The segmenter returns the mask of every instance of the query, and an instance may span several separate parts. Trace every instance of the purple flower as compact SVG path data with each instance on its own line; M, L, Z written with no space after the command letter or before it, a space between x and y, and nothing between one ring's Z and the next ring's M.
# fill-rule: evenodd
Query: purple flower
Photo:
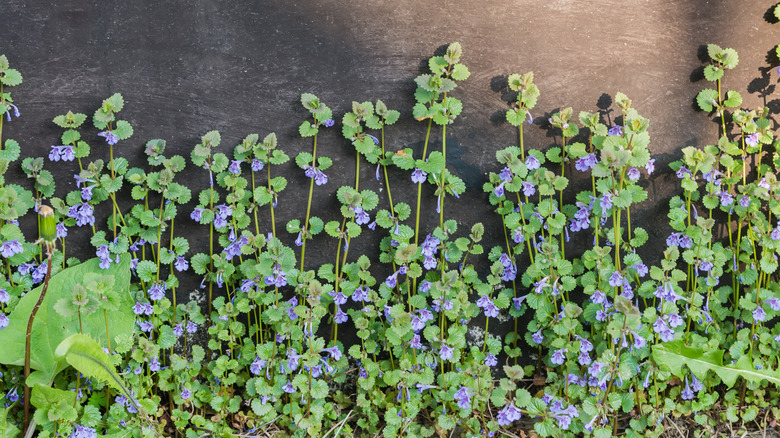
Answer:
M206 210L199 208L195 208L192 212L190 218L195 221L200 222L202 217L202 213Z
M575 168L580 171L585 172L594 168L597 163L597 158L595 154L589 154L585 156L578 159L575 163Z
M512 175L511 171L508 167L504 167L500 172L499 175L500 179L505 182L510 182L512 179Z
M243 161L244 160L231 160L231 164L229 166L228 171L233 174L236 175L240 174L241 172L240 166Z
M334 317L334 321L338 324L345 323L348 319L348 315L344 312L341 310L340 306L337 306L337 310L336 313Z
M682 392L681 390L681 398L684 400L689 400L694 398L694 393L689 385L687 377L685 379L685 386L683 390Z
M183 400L185 400L189 399L191 395L191 391L186 388L185 388L181 391L180 396Z
M440 357L443 361L452 359L454 350L445 343L442 343L442 345L439 354Z
M17 390L14 386L6 395L5 398L11 402L15 402L19 400L19 396L17 392Z
M110 131L104 131L97 134L100 136L104 137L109 145L115 145L118 141L119 140L117 136L117 135Z
M472 388L461 385L458 391L457 390L453 397L457 402L458 407L464 409L468 409L471 405L471 396L474 391Z
M566 350L565 348L563 349L559 349L555 351L551 357L551 363L558 365L562 365L564 362L566 358Z
M754 147L758 145L759 141L759 134L757 133L753 133L748 135L745 137L745 143L749 146Z
M521 410L516 407L511 403L509 403L497 413L497 422L499 426L507 426L516 421L520 419L522 414Z
M317 170L314 179L315 184L319 186L326 184L328 182L328 178L327 175L318 169Z
M541 166L541 164L537 158L533 155L529 155L526 159L525 164L528 170L531 171L537 169Z
M56 225L56 236L59 238L63 238L67 237L68 233L68 231L66 227L63 222L62 224L61 222Z
M368 301L368 289L365 285L356 289L353 293L351 297L353 301L357 302Z
M739 206L747 208L750 204L750 199L747 195L743 195L740 199L739 202Z
M775 297L772 297L763 301L768 304L769 304L770 308L775 311L780 311L780 299L779 299ZM4 302L2 300L2 293L6 291L0 289L0 302Z
M293 393L295 392L295 388L294 387L290 381L288 381L283 387L284 392L287 393Z
M355 214L355 223L359 225L362 225L367 224L370 222L370 218L369 214L364 211L361 207L355 207L353 210Z
M655 159L650 159L646 165L645 168L648 174L649 175L653 173L655 169Z
M484 362L486 366L492 367L497 365L497 359L493 354L489 353L488 353L486 357Z
M259 375L264 368L265 368L267 361L262 359L258 357L256 357L250 366L250 372L255 375Z
M667 317L667 321L670 327L673 328L681 326L684 324L684 321L679 315L675 313L671 313L666 316Z
M674 331L670 328L662 318L658 318L653 324L653 328L656 333L660 335L663 342L669 342L674 340Z
M778 226L773 229L772 230L770 234L770 238L774 241L780 240L780 222L778 222Z
M690 171L684 166L681 166L676 173L676 176L680 179L686 178L685 177L686 175L690 175Z
M523 180L522 185L523 194L527 197L534 195L536 193L536 189L533 183L531 182L524 181Z
M69 217L76 219L76 224L79 226L90 225L94 225L95 220L94 215L94 210L92 206L87 203L82 203L70 207L68 214L68 218Z
M695 375L691 375L691 387L693 391L697 393L704 389L704 386L702 382L698 379L697 379Z
M165 287L164 283L154 282L156 283L152 284L148 290L149 297L154 301L160 300L164 297L165 293Z
M150 332L154 329L154 325L149 321L140 320L142 321L137 321L137 324L142 332Z
M640 173L638 169L634 167L630 167L627 172L627 177L632 181L637 181L640 177Z
M190 321L188 321L186 331L191 334L196 333L198 328L196 324L194 322Z
M612 200L612 192L605 192L602 198L600 198L599 203L602 210L602 217L607 217L609 209L611 209L613 205Z
M178 256L175 263L174 264L175 269L180 272L188 270L189 264L185 257Z
M0 289L0 303L8 303L10 300L10 294L4 289Z
M74 424L74 428L69 438L97 438L97 433L95 428L84 426L78 424Z
M298 305L298 301L296 297L292 297L291 299L287 301L290 307L288 309L288 318L291 320L295 320L298 318L298 314L294 311L295 307Z
M48 158L52 161L71 161L75 159L75 155L74 150L72 146L51 146L52 149L49 154Z
M403 266L402 265L399 269L386 279L385 283L387 287L392 288L394 288L397 284L397 278L399 274L405 274L407 270L407 268Z
M7 241L0 245L0 254L5 258L9 258L15 255L24 251L22 244L16 239L13 240Z
M609 282L610 286L617 287L623 284L624 279L618 271L614 271L610 277Z
M335 122L333 119L328 119L323 122L323 123L325 127L330 127L334 126Z
M178 337L182 336L184 332L184 329L181 323L174 325L172 332L173 330L174 335Z
M494 190L493 192L496 197L500 198L504 196L504 186L505 182L502 181Z
M255 172L262 170L264 166L263 162L255 158L255 159L252 160L251 165L251 170Z
M752 313L754 320L758 322L759 321L765 321L766 319L766 313L764 309L760 306L758 306Z
M160 370L160 366L159 359L156 357L152 357L149 363L149 370L153 372L156 372Z
M647 343L646 339L637 333L632 331L632 336L634 340L633 346L638 349L643 348Z
M6 102L5 104L7 107L6 111L7 121L12 121L10 108L14 108L14 117L19 117L20 113L17 106L11 103Z
M334 347L324 348L320 351L327 353L332 358L336 361L340 360L341 359L343 355L342 351L337 347L339 346L332 346Z
M623 130L622 126L617 124L613 124L613 125L608 131L608 135L611 136L622 136L623 134Z
M9 324L10 322L7 316L2 312L0 312L0 329L2 329L6 328Z
M144 303L138 302L136 302L132 309L133 309L134 314L138 315L142 315L144 311Z
M417 183L421 183L425 181L427 177L427 173L418 168L415 168L411 175L411 178L412 182Z
M720 202L723 207L728 206L732 204L734 200L733 196L728 192L726 191L721 191L720 194Z

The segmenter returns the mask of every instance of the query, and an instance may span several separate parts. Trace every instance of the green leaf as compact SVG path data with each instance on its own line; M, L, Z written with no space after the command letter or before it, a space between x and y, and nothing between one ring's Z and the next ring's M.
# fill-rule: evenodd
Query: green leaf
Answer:
M732 108L739 107L742 102L742 96L737 92L733 90L729 90L726 94L726 99L723 103L724 106Z
M718 96L718 92L713 89L704 89L698 93L696 98L698 106L704 111L709 112L713 110L715 104L717 104Z
M412 170L415 166L415 161L413 157L413 153L412 149L408 148L397 152L392 156L392 160L394 164L402 169L407 170Z
M316 382L312 385L311 392L312 397L316 399L324 399L328 395L329 389L327 383L321 379L317 379Z
M127 139L131 137L133 133L133 129L131 125L127 121L121 120L116 121L116 127L113 132L117 136L119 140L123 140Z
M714 65L708 65L704 70L704 75L707 81L713 82L723 77L724 71L725 70L721 69Z
M682 378L686 373L683 369L684 364L700 379L704 379L708 371L714 371L728 387L732 387L738 377L742 377L751 382L759 382L766 380L780 387L780 372L773 370L756 370L748 355L744 355L732 366L723 366L723 350L710 350L706 351L700 348L687 346L680 340L653 345L653 358L657 364L664 364L668 366L673 374Z
M16 86L22 83L23 79L21 73L14 69L6 69L0 73L0 80L4 85L11 86Z
M527 116L527 112L522 108L513 109L507 110L506 115L506 119L509 123L511 125L516 127L520 125L525 122Z
M312 137L318 133L318 129L315 125L308 121L304 121L299 127L299 133L302 137L306 138L308 137Z
M160 332L158 340L158 346L163 349L169 349L173 347L176 343L177 338L172 329L169 325L164 325L160 328Z
M4 438L14 438L21 433L20 432L19 429L15 426L13 421L7 418L8 408L0 408L0 435Z
M713 60L714 60L719 56L722 51L721 47L715 44L708 44L707 46L708 56Z
M88 336L82 334L76 333L63 340L57 347L55 351L55 356L59 359L63 359L85 376L97 379L122 392L129 396L129 392L123 389L122 381L117 373L109 355L105 353L100 345L93 339Z
M123 109L124 103L123 96L119 93L115 93L103 102L103 106L106 107L107 104L110 110L115 113L119 112Z
M99 267L100 260L95 258L62 271L50 279L48 291L36 316L32 329L31 367L44 373L45 378L50 379L65 367L65 363L54 356L55 348L67 337L80 331L78 318L63 317L51 309L60 298L70 298L73 285L82 283L85 276L91 273L114 276L114 286L119 301L117 310L107 310L105 316L110 322L110 334L114 345L118 336L132 334L135 324L135 317L131 308L134 303L129 294L130 280L130 255L126 254L121 257L121 262L113 264L105 271ZM9 325L3 331L3 347L0 351L0 364L24 366L25 337L28 319L33 307L41 293L41 285L21 298L15 309L9 316ZM96 312L89 315L83 315L81 319L83 333L97 340L107 346L106 324L103 312Z
M467 79L470 75L468 68L463 64L458 63L454 66L451 75L452 79L458 81L462 81Z

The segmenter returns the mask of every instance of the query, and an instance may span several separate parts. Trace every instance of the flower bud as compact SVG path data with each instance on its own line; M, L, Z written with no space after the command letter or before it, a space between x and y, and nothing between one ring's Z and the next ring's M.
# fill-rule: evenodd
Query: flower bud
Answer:
M48 244L55 242L57 237L56 232L56 226L54 214L54 210L48 206L44 205L39 208L39 214L40 218L39 225L39 236L42 241Z

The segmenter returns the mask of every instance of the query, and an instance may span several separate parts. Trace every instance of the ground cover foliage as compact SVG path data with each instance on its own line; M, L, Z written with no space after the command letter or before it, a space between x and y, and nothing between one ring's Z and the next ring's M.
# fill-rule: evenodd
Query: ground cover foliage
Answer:
M695 96L698 107L719 122L719 143L701 148L683 147L681 160L671 163L683 190L669 202L668 220L672 230L659 264L648 266L636 251L648 241L648 231L630 224L632 212L648 195L641 182L655 170L649 122L622 92L613 96L618 115L608 126L601 114L564 108L554 113L544 126L555 134L557 146L541 151L524 142L541 92L531 72L507 76L512 96L505 119L518 130L519 144L495 150L496 164L484 186L485 199L502 221L499 246L483 248L484 225L463 226L446 215L467 186L447 165L447 130L464 109L456 88L471 75L462 48L456 43L428 61L429 72L416 76L413 113L425 135L423 151L388 147L399 112L380 101L353 102L351 111L339 117L312 93L303 93L300 103L309 115L299 126L300 136L311 141L311 149L290 157L273 133L248 135L239 145L223 145L219 131L206 132L188 157L168 154L162 138L145 142L146 167L135 167L114 151L134 135L132 126L120 116L125 104L121 93L108 97L90 117L75 110L53 117L63 134L47 157L21 159L19 143L0 137L0 261L0 332L5 347L0 352L0 437L14 438L27 432L41 437L218 436L449 436L456 430L463 436L659 436L684 423L695 423L701 436L715 434L723 424L773 426L780 413L778 360L780 291L777 274L780 239L780 189L775 124L767 108L743 109L740 93L722 88L722 78L739 65L736 51L709 43L704 77L714 85ZM323 196L334 161L317 150L319 133L337 128L355 151L355 183L330 190L342 219L325 222L312 211L312 196ZM22 75L0 55L0 136L24 110L24 93L10 90L22 83ZM278 225L274 214L290 178L309 178L308 197L300 202L300 217ZM68 232L75 227L89 228L96 257L83 261L68 252ZM78 188L58 198L49 165L72 165ZM198 276L205 304L177 301L177 289L183 276ZM313 239L331 239L334 262L315 266L305 252ZM188 164L208 175L206 187L184 184L177 176ZM360 166L372 166L383 191L361 188ZM377 242L379 256L374 260L351 249L358 238ZM208 253L191 251L189 239L196 231L208 234ZM515 327L504 339L491 334L491 325L510 317ZM400 188L417 191L416 203L393 202L392 193ZM570 238L577 233L593 243L574 258ZM26 239L19 224L37 220L41 239ZM421 214L435 210L440 221L434 230L421 229ZM6 170L20 164L29 181L5 180ZM588 189L572 194L571 177L591 179ZM291 159L301 171L283 176L277 169ZM108 161L89 158L96 147L110 149ZM388 167L405 170L405 180L389 181ZM96 223L96 211L108 211L107 224ZM358 342L344 344L344 331L356 333ZM281 232L294 236L294 245L283 244ZM135 203L123 206L121 194L129 194ZM466 336L479 323L479 340ZM438 137L442 149L428 148Z

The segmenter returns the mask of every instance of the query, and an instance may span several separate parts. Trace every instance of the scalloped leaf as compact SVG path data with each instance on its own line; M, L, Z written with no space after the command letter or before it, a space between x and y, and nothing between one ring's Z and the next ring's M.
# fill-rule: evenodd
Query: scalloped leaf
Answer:
M713 111L714 106L717 105L718 96L718 92L713 89L705 89L700 91L697 95L696 100L699 107L701 109L704 111L709 112Z

